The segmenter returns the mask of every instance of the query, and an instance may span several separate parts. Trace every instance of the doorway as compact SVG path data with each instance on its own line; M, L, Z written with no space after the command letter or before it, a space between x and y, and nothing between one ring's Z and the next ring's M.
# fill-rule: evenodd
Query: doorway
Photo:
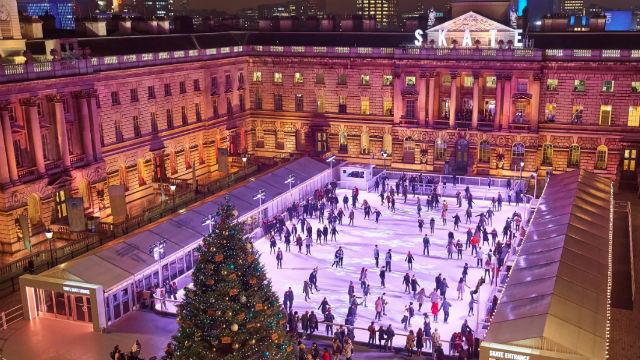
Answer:
M43 289L35 289L36 297L36 308L38 316L59 319L75 321L81 322L92 323L91 300L90 296Z
M466 174L467 169L468 165L468 141L465 139L459 139L456 145L456 172L459 173L461 172Z

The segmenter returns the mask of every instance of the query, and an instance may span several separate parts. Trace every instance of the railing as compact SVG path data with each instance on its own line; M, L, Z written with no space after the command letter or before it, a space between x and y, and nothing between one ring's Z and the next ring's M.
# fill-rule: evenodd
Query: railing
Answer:
M19 169L18 172L18 178L21 179L27 178L34 177L37 175L37 170L34 166L33 168Z
M8 326L23 319L23 309L22 305L20 305L7 310L0 313L0 319L3 330L7 330Z
M288 55L303 56L316 56L320 53L324 56L336 57L387 58L405 59L409 58L443 60L454 59L516 61L530 60L535 61L547 60L560 61L640 61L640 50L614 49L597 50L547 49L538 49L456 48L419 48L415 47L405 48L334 47L302 46L270 46L246 45L220 48L137 54L129 54L89 58L69 59L47 62L34 62L23 64L0 65L0 83L56 77L84 75L104 71L200 61L249 55L250 56L284 56Z
M83 164L85 161L85 154L81 154L77 155L71 155L70 159L71 165L75 166Z

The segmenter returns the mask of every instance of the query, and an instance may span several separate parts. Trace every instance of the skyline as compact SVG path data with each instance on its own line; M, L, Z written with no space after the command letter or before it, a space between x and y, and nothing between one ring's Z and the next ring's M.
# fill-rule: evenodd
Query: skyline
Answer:
M190 3L193 9L219 10L233 13L245 8L251 8L266 4L275 4L287 2L285 0L237 0L232 2L217 0L212 1L208 0L192 0ZM335 14L344 14L355 13L355 0L351 1L335 0L327 0L327 12ZM614 8L621 8L640 7L640 0L602 0L598 1L585 1L586 4L598 4ZM397 0L399 11L402 12L413 11L417 6L418 0ZM423 0L424 8L435 7L442 7L451 1L443 0Z

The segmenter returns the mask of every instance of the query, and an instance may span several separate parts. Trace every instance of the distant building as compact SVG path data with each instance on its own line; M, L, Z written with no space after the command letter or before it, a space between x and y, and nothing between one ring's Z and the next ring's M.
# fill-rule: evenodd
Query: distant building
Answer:
M55 27L58 29L75 29L75 18L74 20L76 6L74 0L18 0L18 9L25 15L33 17L48 14L55 18Z
M175 12L173 0L144 0L143 13L142 15L148 17L164 17L173 16Z
M585 5L584 0L559 0L559 10L564 13L578 14L582 14L583 13L585 9Z
M369 17L375 19L378 27L383 28L396 24L398 15L397 0L356 0L356 13L365 17Z

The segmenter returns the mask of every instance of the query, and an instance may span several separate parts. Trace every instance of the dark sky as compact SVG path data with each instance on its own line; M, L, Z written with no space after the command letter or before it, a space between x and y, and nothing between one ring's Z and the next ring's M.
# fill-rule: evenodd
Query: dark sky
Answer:
M189 0L191 7L202 9L213 9L222 10L230 12L234 12L242 8L249 7L254 7L260 4L275 3L282 3L287 0ZM353 13L355 8L355 0L327 0L327 7L329 12L338 14L349 13ZM640 6L640 0L596 0L595 2L613 8L623 8L631 6ZM399 8L401 12L414 10L417 6L418 0L397 0L399 4ZM438 7L450 1L444 0L422 0L426 8L431 6ZM588 0L584 2L591 3ZM528 0L531 1L538 1L536 0Z

